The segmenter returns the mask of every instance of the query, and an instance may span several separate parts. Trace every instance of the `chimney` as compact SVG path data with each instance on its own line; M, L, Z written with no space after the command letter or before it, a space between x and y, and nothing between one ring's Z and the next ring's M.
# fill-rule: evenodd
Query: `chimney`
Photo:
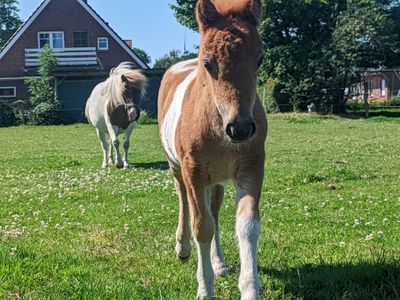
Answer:
M132 48L133 47L133 43L132 40L124 40L125 44L128 45L129 48Z

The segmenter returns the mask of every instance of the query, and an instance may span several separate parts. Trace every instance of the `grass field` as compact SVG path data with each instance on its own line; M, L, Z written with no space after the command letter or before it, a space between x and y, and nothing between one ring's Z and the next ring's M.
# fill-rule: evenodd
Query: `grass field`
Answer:
M141 125L134 131L130 157L135 167L128 170L101 169L101 151L94 129L86 125L73 126L0 128L0 298L11 299L196 299L196 250L188 262L182 265L174 256L174 239L178 210L172 182L161 148L156 125ZM290 115L271 116L267 149L266 176L261 204L263 227L259 243L259 269L262 299L400 299L400 120L381 118L366 120L350 120ZM235 202L233 186L228 186L222 214L221 239L230 273L227 277L216 279L215 288L218 299L238 299L239 261L234 231Z

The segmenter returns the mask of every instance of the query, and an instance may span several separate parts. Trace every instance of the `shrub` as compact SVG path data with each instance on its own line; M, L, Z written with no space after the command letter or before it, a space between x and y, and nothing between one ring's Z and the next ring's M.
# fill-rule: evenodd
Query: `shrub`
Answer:
M17 124L17 119L13 109L10 105L5 102L1 101L0 102L0 127L4 127L13 126Z
M384 105L387 106L400 106L400 97L393 97L389 100L385 101Z
M58 102L44 102L39 104L31 110L28 112L27 116L28 122L32 125L57 125L61 123L59 117L59 113L61 106Z
M157 124L157 120L150 117L148 113L147 112L143 110L140 115L139 120L138 118L138 123L142 125L153 124Z

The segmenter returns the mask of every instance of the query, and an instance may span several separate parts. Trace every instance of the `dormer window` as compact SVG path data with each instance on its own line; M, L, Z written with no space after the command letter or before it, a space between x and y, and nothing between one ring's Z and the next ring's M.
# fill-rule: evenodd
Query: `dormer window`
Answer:
M60 48L64 48L64 33L62 32L39 32L38 34L38 38L39 48L43 48L45 45L49 45L50 48L58 49Z
M107 37L101 37L97 38L97 49L101 51L105 51L109 50L109 42Z

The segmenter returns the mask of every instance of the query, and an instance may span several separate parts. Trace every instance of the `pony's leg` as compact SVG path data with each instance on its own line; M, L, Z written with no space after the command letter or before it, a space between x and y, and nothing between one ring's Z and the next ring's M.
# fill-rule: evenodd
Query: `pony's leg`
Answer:
M106 125L111 141L116 153L116 156L117 160L115 164L116 167L121 168L123 167L123 163L121 157L121 155L119 149L119 144L120 144L117 136L118 134L119 127L117 126L113 126L106 112L105 117L105 121Z
M109 144L109 149L108 164L112 166L113 164L114 166L114 160L115 162L114 155L114 148L111 138Z
M102 167L105 168L108 166L107 161L107 147L108 147L105 135L105 133L100 131L100 130L96 128L96 130L99 140L100 140L103 152L103 160Z
M264 165L264 160L261 155L259 158L253 159L249 162L247 166L241 165L241 169L238 171L236 179L237 193L236 233L238 238L241 266L240 270L239 285L241 293L241 299L259 299L259 283L257 269L257 244L260 232L259 200L262 186Z
M117 136L118 131L118 127L116 126L112 126L112 133L110 133L112 144L116 154L116 159L115 166L119 168L122 168L123 166L123 161L122 161L120 152L119 147L120 143Z
M189 204L192 231L198 248L198 266L197 270L198 290L198 298L202 299L206 298L210 299L214 299L213 283L214 279L214 272L212 266L210 253L211 249L211 244L214 233L214 221L209 208L209 204L211 196L211 188L205 185L206 179L202 178L203 171L196 167L196 163L186 158L182 163L182 173L186 188Z
M179 259L183 261L187 260L190 256L191 251L192 247L190 242L191 232L189 222L189 208L187 196L186 188L182 179L175 178L175 184L176 192L178 196L179 200L179 218L178 225L176 233L176 253Z
M219 237L219 212L223 201L224 193L224 187L220 185L217 185L212 188L211 201L211 212L213 217L215 221L215 230L214 235L211 246L211 259L214 272L216 276L222 276L226 275L228 270L225 265L224 256L221 247Z
M134 128L134 124L132 123L133 124L129 125L125 132L124 137L124 142L123 146L124 150L123 162L123 166L124 168L128 168L129 166L128 157L128 153L130 145L130 140L133 128Z

